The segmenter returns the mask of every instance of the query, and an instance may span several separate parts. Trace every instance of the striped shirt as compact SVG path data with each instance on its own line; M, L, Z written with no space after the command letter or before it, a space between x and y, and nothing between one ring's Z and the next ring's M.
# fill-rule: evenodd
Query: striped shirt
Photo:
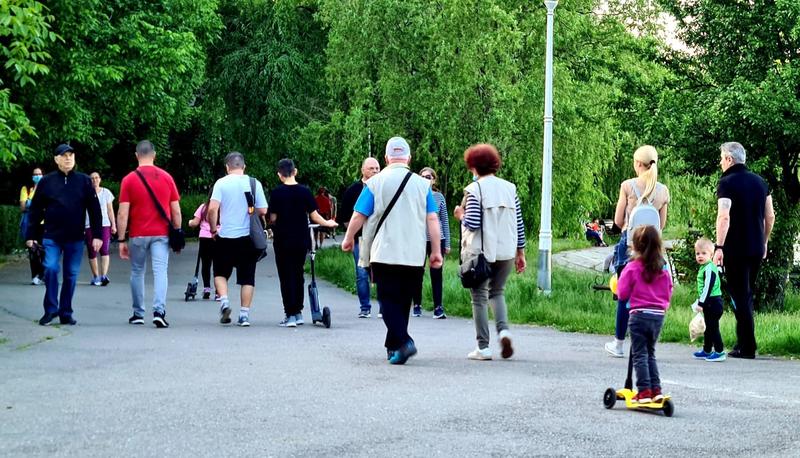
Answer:
M481 223L481 205L479 199L474 195L467 193L467 200L465 206L465 211L462 223L467 229L474 231L480 229ZM515 196L516 215L517 227L517 248L524 248L526 244L524 222L523 224L521 208L518 196Z
M442 193L433 190L433 196L438 208L437 213L440 225L440 236L444 243L442 247L446 249L451 249L451 240L449 223L448 212L445 199ZM427 241L430 241L430 234L427 234Z

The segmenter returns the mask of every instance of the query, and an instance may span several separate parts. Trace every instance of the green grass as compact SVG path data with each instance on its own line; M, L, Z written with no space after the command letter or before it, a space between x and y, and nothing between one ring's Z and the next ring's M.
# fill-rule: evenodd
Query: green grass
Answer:
M596 281L605 281L604 277L590 273L575 272L555 267L553 274L553 294L548 297L539 293L536 284L535 253L529 256L528 271L521 275L512 274L506 289L506 297L509 309L509 320L514 323L534 324L553 327L562 331L612 335L614 331L614 321L616 306L609 292L594 292L590 286ZM760 354L800 357L800 296L794 294L788 297L786 311L782 313L761 313L756 315L756 335L758 339ZM690 305L695 299L694 289L678 284L659 340L666 342L689 343L688 324L693 316ZM343 253L337 247L320 250L317 257L317 269L319 276L350 292L355 292L353 259L350 253ZM456 254L450 254L444 268L444 302L448 315L471 317L472 313L469 292L462 287L456 273L458 268ZM735 320L731 312L727 311L720 322L724 341L729 348L735 340ZM423 303L429 310L431 306L429 278L426 274L423 290Z

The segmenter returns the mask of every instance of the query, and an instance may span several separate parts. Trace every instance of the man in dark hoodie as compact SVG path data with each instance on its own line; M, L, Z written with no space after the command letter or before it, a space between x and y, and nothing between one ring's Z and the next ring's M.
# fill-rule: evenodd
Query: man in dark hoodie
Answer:
M100 235L102 220L101 209L89 175L74 171L75 159L73 148L66 144L61 144L54 150L54 159L59 169L44 176L39 183L30 207L29 216L32 221L45 221L42 242L45 252L44 264L46 291L43 303L45 313L39 321L39 325L47 325L58 316L61 324L72 325L77 323L73 316L72 301L82 258L85 216L88 211L92 233ZM32 224L27 230L26 244L29 248L34 245L36 238L35 229ZM59 274L62 255L64 268L63 281L59 297ZM96 251L102 246L102 239L94 238L91 243Z

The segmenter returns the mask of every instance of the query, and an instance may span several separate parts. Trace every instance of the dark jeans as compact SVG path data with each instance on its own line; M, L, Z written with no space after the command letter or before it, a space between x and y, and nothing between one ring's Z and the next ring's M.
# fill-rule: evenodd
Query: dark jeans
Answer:
M443 269L430 267L430 274L433 303L434 307L442 307L443 287ZM419 307L422 303L422 296L423 282L421 278L418 288L415 290L413 298L413 304ZM426 262L431 253L431 243L427 241L426 256ZM442 256L445 257L445 242L443 238L440 245Z
M409 314L415 287L421 282L424 271L423 267L418 267L372 263L371 268L377 288L378 300L382 308L383 320L387 330L385 342L385 347L389 350L396 350L409 341L413 341L408 333Z
M214 255L214 239L202 237L199 240L199 255L201 263L201 271L203 286L207 288L212 286L211 279L211 271Z
M43 245L45 249L44 270L44 278L46 286L46 292L43 303L45 313L52 314L58 313L61 318L71 317L73 312L72 302L80 267L83 248L83 241L60 243L50 239L43 239ZM63 256L63 284L61 288L59 298L59 282L58 278L60 271L62 254Z
M619 340L624 340L627 331L629 315L628 305L628 301L618 300L617 305L615 332L615 337ZM624 268L628 261L627 231L623 230L619 242L615 247L616 259L615 269L619 278Z
M719 326L719 322L723 314L723 304L721 295L714 297L710 297L703 305L703 314L706 325L703 348L706 353L710 353L712 349L720 353L724 351L724 347Z
M283 303L285 315L290 316L301 313L303 308L304 296L304 267L307 254L307 249L303 246L285 246L278 244L273 245L275 253L275 259L280 283L280 287Z
M658 369L655 354L655 346L663 324L664 316L640 312L630 314L629 325L631 340L631 347L633 362L636 374L636 384L639 391L661 387Z
M757 347L754 330L753 312L754 308L753 300L755 284L762 261L762 257L748 257L738 258L725 253L724 262L725 273L727 281L727 288L733 303L734 312L737 322L736 328L737 342L734 348L745 354L755 354Z

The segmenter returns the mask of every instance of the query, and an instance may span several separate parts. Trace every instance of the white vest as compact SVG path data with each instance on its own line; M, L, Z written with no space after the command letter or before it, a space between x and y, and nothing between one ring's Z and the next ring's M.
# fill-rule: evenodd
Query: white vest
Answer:
M481 178L466 187L465 191L482 201L483 210L482 217L482 230L471 231L462 225L462 238L461 247L464 254L476 255L481 249L481 241L483 237L483 251L487 262L493 262L514 259L516 252L518 239L516 213L516 189L515 185L505 180L490 175Z
M370 262L387 264L420 267L425 263L427 238L426 234L427 196L430 191L430 182L413 173L400 196L381 227L379 233L375 234L378 223L409 170L406 164L391 164L378 174L372 177L365 184L374 196L374 210L364 226L359 263L360 267L368 267Z

